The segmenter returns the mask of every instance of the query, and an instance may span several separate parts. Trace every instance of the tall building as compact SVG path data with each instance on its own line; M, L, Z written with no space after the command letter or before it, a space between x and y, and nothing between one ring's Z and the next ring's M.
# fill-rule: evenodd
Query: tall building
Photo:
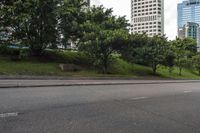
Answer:
M196 23L191 22L187 22L184 26L183 24L183 27L179 27L178 32L179 38L183 39L186 38L191 38L195 40L196 40L197 44L197 51L200 52L200 25Z
M189 37L195 39L197 42L198 51L200 52L200 27L199 29L200 21L200 0L186 0L181 3L179 3L177 8L178 12L178 37L181 38L187 38Z
M159 35L163 35L164 33L164 0L131 0L131 32L134 33L140 33L138 34L146 33L150 36Z
M187 22L194 22L200 24L200 0L186 0L181 3L179 3L177 8L178 12L178 26L179 28L184 26Z

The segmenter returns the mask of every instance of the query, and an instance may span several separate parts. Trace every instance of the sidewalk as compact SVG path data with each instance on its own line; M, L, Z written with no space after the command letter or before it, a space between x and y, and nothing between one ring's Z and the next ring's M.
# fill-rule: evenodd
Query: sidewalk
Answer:
M6 80L0 80L0 88L16 88L33 87L51 87L68 86L85 86L102 85L126 85L143 84L161 84L178 83L200 83L200 80L130 80L132 79L128 80L92 80L88 79L84 80L81 79L77 80L21 80L17 79L13 80L8 79Z

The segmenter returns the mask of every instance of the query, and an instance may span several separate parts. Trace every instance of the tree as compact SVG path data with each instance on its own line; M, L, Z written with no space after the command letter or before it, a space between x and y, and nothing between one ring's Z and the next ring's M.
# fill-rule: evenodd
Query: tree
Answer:
M88 54L93 57L95 61L94 64L100 68L101 68L103 73L107 73L109 65L112 60L112 54L115 50L116 47L113 45L119 46L119 43L123 43L126 37L124 36L128 35L128 31L127 27L128 25L127 20L123 17L118 17L118 18L112 15L112 10L110 9L106 9L101 6L99 7L94 7L90 9L87 13L87 17L86 15L87 20L83 25L82 23L82 28L83 33L79 43L79 50L86 52Z
M58 1L56 0L25 0L23 1L19 0L15 0L17 1L12 1L7 4L2 5L2 10L1 12L3 20L4 27L9 27L12 31L12 35L13 41L16 41L29 46L30 50L33 55L41 55L44 51L45 48L49 45L56 43L57 35L56 24L57 26L57 19L55 11L57 9Z
M165 36L159 37L161 36L155 36L153 37L149 37L148 40L144 46L140 47L135 50L136 55L136 59L137 58L142 62L146 63L151 66L153 73L154 74L156 74L157 69L159 64L160 64L164 61L166 49L167 39L166 40Z
M190 60L192 56L193 55L195 54L194 49L196 47L195 45L197 44L193 43L187 43L192 41L189 39L185 39L183 40L179 38L176 38L176 40L172 41L172 48L174 51L176 57L175 62L176 66L179 68L179 74L181 77L182 73L182 69L187 67L191 67L191 63L190 65L191 60Z
M164 65L169 68L168 69L168 70L170 74L172 73L173 69L173 68L175 65L175 60L176 58L174 53L170 46L168 48L170 49L166 49L166 53L165 58L163 65Z
M162 63L162 65L166 66L168 69L169 74L171 74L175 65L176 57L176 55L174 47L173 41L168 41L166 45L164 59Z
M125 60L132 63L142 63L143 65L144 61L139 58L137 53L138 49L139 49L144 46L148 43L148 37L145 33L143 34L139 34L135 33L137 34L130 34L128 37L126 42L125 43L121 43L121 45L117 47L119 48L117 49L119 53L121 53L122 56L124 60Z
M12 0L1 0L0 3L0 45L5 44L7 44L10 38L9 33L10 35L10 31L9 28L4 26L6 23L5 19L3 18L5 17L4 14L5 16L4 12L6 12L5 7L6 6L10 6L8 5L12 4Z
M79 39L81 34L81 30L80 25L84 23L85 21L86 8L83 8L87 5L86 4L83 0L65 0L59 4L61 5L57 11L59 20L59 25L58 27L60 32L60 36L62 36L61 41L61 42L64 46L66 48L68 44L68 41L77 41L77 39Z
M200 54L198 54L192 57L192 62L194 67L198 72L200 76Z
M101 68L103 73L107 73L107 72L109 65L112 61L112 54L115 50L114 48L116 43L120 43L119 39L120 40L124 40L123 36L119 36L126 32L122 30L113 30L115 31L107 30L99 30L98 32L86 33L88 34L84 36L84 40L81 41L79 48L80 50L85 52L94 59L95 59L94 65L99 66L97 67Z
M182 70L185 65L184 62L187 58L187 51L185 50L185 46L182 40L178 38L176 38L176 40L172 42L173 47L176 57L175 63L176 65L179 69L179 76L183 75L182 74Z
M197 52L197 44L196 40L195 40L191 38L186 38L182 40L185 45L185 50L189 51L190 52L188 56L190 56L190 57L196 54Z

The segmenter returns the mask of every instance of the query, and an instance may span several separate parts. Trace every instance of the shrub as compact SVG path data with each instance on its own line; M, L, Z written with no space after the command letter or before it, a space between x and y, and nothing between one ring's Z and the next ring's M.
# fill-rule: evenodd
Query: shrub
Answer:
M9 47L8 49L7 45L1 45L0 48L0 55L8 55L9 53Z
M90 57L83 53L79 52L63 51L55 51L49 50L45 52L44 58L47 60L60 63L67 63L83 66L90 66L92 65L93 59L90 58Z
M4 56L8 57L6 56L10 57L10 59L14 61L18 61L27 57L28 57L29 54L28 49L14 48L10 48L6 46L8 45L4 45L0 46L0 55Z
M111 64L111 65L108 70L108 73L111 74L121 74L128 75L132 73L133 73L133 65L123 60L118 57L116 58L114 58L112 63Z

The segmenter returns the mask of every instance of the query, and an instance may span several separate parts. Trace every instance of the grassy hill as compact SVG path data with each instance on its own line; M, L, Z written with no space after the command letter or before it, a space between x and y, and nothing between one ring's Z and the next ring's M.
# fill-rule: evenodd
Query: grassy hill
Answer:
M25 61L11 61L10 59L6 58L1 58L0 61L0 75L45 75L54 76L52 75L59 76L85 76L94 77L111 76L116 77L121 76L119 77L146 78L162 78L183 79L200 79L200 76L198 76L197 72L192 70L184 69L181 76L178 75L178 69L174 67L174 71L170 74L167 68L162 66L161 65L158 69L157 75L153 75L150 67L140 65L136 64L131 64L119 58L115 60L112 64L109 69L109 74L104 75L99 73L95 69L87 68L82 69L84 70L73 72L63 72L59 67L59 63L54 62L32 61L29 60Z

